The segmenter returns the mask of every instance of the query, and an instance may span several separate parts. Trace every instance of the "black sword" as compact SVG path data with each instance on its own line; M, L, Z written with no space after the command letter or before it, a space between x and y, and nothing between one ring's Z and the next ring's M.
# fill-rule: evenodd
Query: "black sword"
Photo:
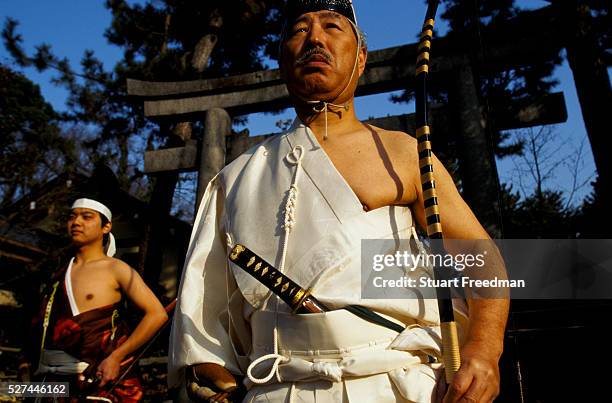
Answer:
M260 257L243 245L237 243L230 253L229 258L232 262L255 278L286 303L290 306L293 312L298 314L319 313L329 311L328 307L313 296L310 289L306 290L300 286ZM387 319L373 311L365 307L357 305L350 305L342 308L363 319L401 333L404 329L404 327Z

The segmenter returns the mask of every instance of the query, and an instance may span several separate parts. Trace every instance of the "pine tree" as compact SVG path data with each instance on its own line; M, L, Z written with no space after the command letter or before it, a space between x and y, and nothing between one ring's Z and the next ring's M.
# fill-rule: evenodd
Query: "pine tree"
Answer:
M74 144L62 135L58 122L59 116L41 95L39 87L21 74L0 64L0 210L7 206L39 185L44 183L62 171L72 166L74 162Z

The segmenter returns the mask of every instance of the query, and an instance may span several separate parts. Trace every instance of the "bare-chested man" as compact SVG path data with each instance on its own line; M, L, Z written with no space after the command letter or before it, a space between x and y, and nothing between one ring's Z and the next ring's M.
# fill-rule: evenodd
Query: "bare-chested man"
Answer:
M287 22L281 38L280 68L298 118L289 132L271 139L228 166L212 181L200 208L182 281L178 310L173 327L171 380L180 376L180 369L186 367L187 386L192 398L207 401L227 398L235 386L230 373L246 377L245 384L250 391L245 401L372 402L428 402L444 398L444 402L492 402L499 392L499 368L509 301L505 300L469 299L469 324L462 329L462 365L448 391L440 391L440 372L432 365L412 362L426 349L440 350L435 343L416 329L435 326L436 305L429 301L360 300L360 239L410 238L412 223L426 227L416 140L405 133L389 131L360 122L355 115L354 96L358 81L366 66L367 52L349 0L289 0ZM316 319L289 314L286 307L259 287L256 281L227 262L227 246L242 243L316 295L323 303L336 309L351 304L363 305L408 327L402 339L414 341L398 348L392 336L376 326L334 310ZM491 239L459 194L450 175L437 158L434 163L444 234L450 239Z
M131 362L128 356L152 337L167 319L167 314L159 301L135 270L122 261L112 257L115 248L111 228L112 214L107 206L94 199L82 198L74 201L67 225L75 253L44 305L42 315L50 307L49 316L41 321L42 332L41 355L37 372L48 380L60 375L58 380L65 379L70 381L72 400L85 399L85 395L103 397L115 402L138 402L143 395L139 380L134 374L128 374L110 391L104 390L120 377ZM130 333L122 313L122 300L124 296L145 313L137 327ZM103 244L107 244L106 252Z

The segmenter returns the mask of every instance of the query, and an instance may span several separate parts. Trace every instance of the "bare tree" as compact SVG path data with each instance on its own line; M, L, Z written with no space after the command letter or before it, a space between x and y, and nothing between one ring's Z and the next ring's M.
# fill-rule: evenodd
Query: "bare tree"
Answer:
M536 200L542 201L547 190L560 191L564 196L565 201L564 210L569 209L575 205L575 199L578 192L586 187L594 178L595 174L585 172L585 165L584 152L586 137L581 141L578 147L571 146L570 139L561 136L554 126L539 126L541 127L517 130L514 134L515 140L523 144L523 150L519 155L511 156L514 167L510 178L512 183L517 184L523 199L528 197L535 196ZM566 178L567 185L552 184L559 177Z

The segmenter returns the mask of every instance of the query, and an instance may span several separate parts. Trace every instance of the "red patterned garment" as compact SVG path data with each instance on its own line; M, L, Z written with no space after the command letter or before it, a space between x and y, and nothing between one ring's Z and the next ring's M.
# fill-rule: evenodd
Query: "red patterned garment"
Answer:
M105 397L113 402L131 403L140 401L143 396L143 390L135 370L137 365L110 391L113 382L103 388L99 388L96 382L90 383L86 379L94 379L97 366L129 337L130 331L120 312L121 302L80 313L73 317L68 297L68 292L62 277L56 291L51 313L45 343L45 350L61 350L89 364L87 370L80 376L76 375L70 376L47 375L46 381L54 380L66 382L70 382L70 402L84 401L87 396ZM42 334L42 325L47 301L44 301L38 322L39 334ZM127 363L122 370L131 365Z

